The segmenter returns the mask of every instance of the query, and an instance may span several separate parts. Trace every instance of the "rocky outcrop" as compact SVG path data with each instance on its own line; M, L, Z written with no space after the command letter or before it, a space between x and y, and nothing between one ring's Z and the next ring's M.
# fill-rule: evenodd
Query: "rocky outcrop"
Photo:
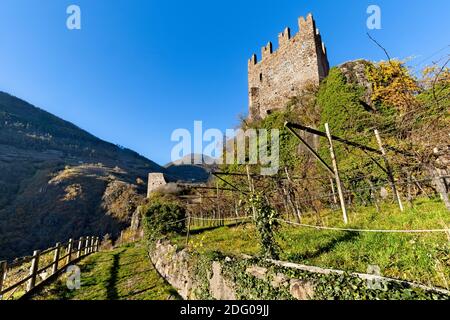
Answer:
M367 77L366 70L371 63L366 60L356 60L354 61L350 61L342 64L338 67L342 73L345 77L347 82L365 88L363 97L362 98L362 102L368 107L373 108L371 97L373 93L373 89L371 83Z

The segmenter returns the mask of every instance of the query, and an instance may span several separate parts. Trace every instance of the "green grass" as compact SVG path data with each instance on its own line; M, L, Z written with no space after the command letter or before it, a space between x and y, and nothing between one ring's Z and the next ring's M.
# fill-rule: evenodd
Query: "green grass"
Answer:
M396 234L374 233L359 233L336 231L324 231L298 227L284 226L277 232L277 240L282 249L281 259L298 263L365 273L370 265L378 265L383 276L397 278L445 288L449 289L450 279L450 251L449 236L443 233L429 234ZM379 214L374 208L354 208L350 214L350 224L344 227L352 228L393 229L442 229L450 226L450 214L440 201L428 200L420 200L415 202L414 208L401 213L394 205L383 205ZM259 251L257 236L252 224L235 227L225 227L192 235L189 247L200 252L219 251L229 255L243 254L256 255ZM322 220L324 225L343 227L340 211L330 211L321 214L320 219L313 215L303 218L303 223L316 225L318 220ZM185 238L179 236L173 239L180 246L184 245Z
M63 275L51 285L46 286L43 291L37 294L33 299L40 300L164 300L178 297L176 291L162 278L159 275L153 267L147 255L146 248L143 243L137 243L125 245L111 251L107 251L94 254L81 261L78 265L81 270L81 288L77 290L69 290L66 285L67 276Z

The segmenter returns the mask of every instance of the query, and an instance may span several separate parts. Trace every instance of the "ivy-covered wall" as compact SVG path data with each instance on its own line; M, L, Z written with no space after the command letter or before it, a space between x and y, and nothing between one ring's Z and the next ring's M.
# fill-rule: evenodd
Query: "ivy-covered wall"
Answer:
M350 274L339 271L311 267L307 269L301 266L274 263L263 259L239 257L226 257L218 253L213 252L202 255L189 252L188 249L179 250L167 240L159 240L150 252L151 260L160 274L175 288L184 299L201 300L215 299L220 300L333 300L389 299L400 300L450 300L450 295L444 291L437 291L403 282L382 278L382 281L374 281L372 275L362 275Z

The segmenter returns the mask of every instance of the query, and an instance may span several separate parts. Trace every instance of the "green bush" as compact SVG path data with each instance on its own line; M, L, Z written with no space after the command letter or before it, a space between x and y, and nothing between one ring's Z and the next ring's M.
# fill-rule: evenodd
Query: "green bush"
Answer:
M144 206L143 214L144 226L147 238L152 242L162 238L167 235L175 233L180 233L185 232L186 228L185 217L186 219L186 211L182 206L175 202L170 202L156 201L145 207Z

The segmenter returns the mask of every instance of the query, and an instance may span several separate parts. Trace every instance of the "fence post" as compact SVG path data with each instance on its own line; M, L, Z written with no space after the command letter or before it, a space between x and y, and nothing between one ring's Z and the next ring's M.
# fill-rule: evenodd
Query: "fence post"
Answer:
M57 243L54 255L52 271L52 274L55 274L57 272L58 268L59 259L60 255L61 244L59 243Z
M2 291L3 283L6 276L7 268L7 262L5 261L0 261L0 292ZM2 300L2 296L0 294L0 300Z
M325 127L327 136L329 141L330 149L330 153L333 166L336 183L337 185L338 193L340 200L341 208L343 213L344 223L348 225L347 209L346 211L345 199L343 193L341 182L339 174L338 166L333 146L332 136L329 128L329 124L327 123L326 122Z
M96 237L95 248L95 252L98 252L99 250L99 237Z
M95 237L93 236L91 236L90 246L89 253L93 253L94 251Z
M85 255L87 255L89 252L89 245L90 237L86 237L85 243L84 254Z
M86 254L90 254L91 250L92 237L91 236L87 237L87 239L86 246L87 250Z
M66 261L66 265L69 265L71 261L73 248L73 239L69 239L68 248L68 253L67 253L68 255Z
M80 258L81 256L82 251L83 247L83 243L84 239L83 237L80 237L78 245L77 258Z
M190 215L188 212L188 217L187 222L188 220L188 226L186 240L186 246L190 245L189 244L190 231L191 225L191 220Z
M378 145L381 152L386 166L388 177L391 183L391 186L393 191L394 197L397 201L401 212L405 211L397 188L396 187L395 182L389 162L387 158L387 155L381 139L381 137L378 130L374 130L375 134Z
M29 276L31 276L30 280L28 281L27 288L27 292L31 291L35 286L39 262L40 252L41 251L37 250L33 252L33 257L31 263L30 271Z

